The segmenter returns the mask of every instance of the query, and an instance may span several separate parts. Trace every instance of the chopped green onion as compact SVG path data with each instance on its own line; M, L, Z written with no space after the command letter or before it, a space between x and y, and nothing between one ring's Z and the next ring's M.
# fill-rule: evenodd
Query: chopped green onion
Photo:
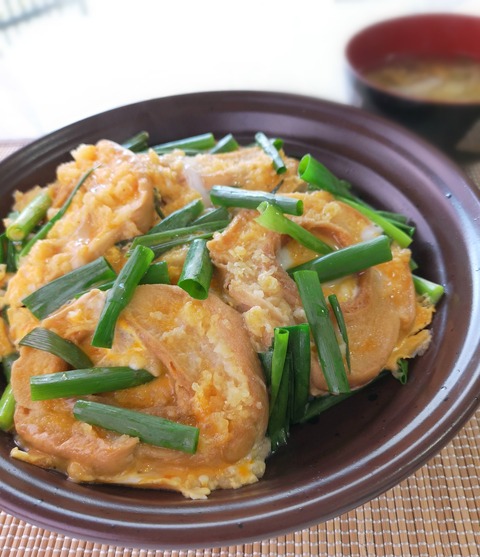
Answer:
M138 284L170 284L170 279L168 271L168 265L166 261L160 261L151 264Z
M165 219L165 216L162 210L162 200L161 195L157 188L153 188L154 206L155 211L157 214L161 219Z
M75 403L73 411L74 415L78 420L126 435L139 438L143 442L153 445L181 451L192 454L196 452L199 434L199 429L195 427L173 422L160 417L90 401L80 400Z
M134 238L129 253L139 245L150 247L155 253L155 257L173 246L191 242L193 239L206 236L200 232L208 232L207 237L211 237L213 232L225 228L229 223L229 221L216 221L214 222L209 222L198 225L164 231L145 235Z
M108 291L104 306L95 330L91 344L96 347L108 348L112 347L115 329L118 318L122 310L127 306L134 294L136 288L154 258L154 252L148 248L140 245L135 248L127 262L119 273L111 289Z
M217 154L230 152L238 150L239 146L238 142L237 142L232 134L228 134L222 138L217 142L215 146L210 149L210 154Z
M294 276L311 331L316 345L321 366L329 391L333 394L351 391L349 385L342 357L328 309L317 272L311 271L296 271Z
M6 264L7 260L8 239L6 236L5 232L1 234L0 235L0 264Z
M277 174L285 173L287 169L283 160L278 150L272 141L262 132L257 132L255 135L255 141L272 160L272 164Z
M2 361L3 373L8 383L10 381L11 375L12 367L14 363L19 357L19 353L17 352L13 352L13 353L3 356Z
M57 213L41 227L39 231L24 245L19 254L19 258L23 257L28 254L32 247L37 241L45 238L56 222L62 218L70 206L75 195L88 178L97 167L93 167L82 175L67 199Z
M149 246L154 253L156 259L158 257L162 254L178 246L190 244L194 239L211 239L213 235L213 231L200 234L202 233L195 234L191 234L187 236L181 236L177 238L170 240L165 241L156 245Z
M323 412L349 398L349 397L358 393L365 392L368 387L389 374L389 372L383 371L369 383L363 387L351 391L347 393L341 393L337 395L326 395L313 398L309 401L304 415L300 423L304 423L316 417Z
M412 240L409 234L400 229L397 225L379 215L377 211L350 199L344 198L339 199L345 203L354 208L382 228L384 232L394 240L400 247L405 248L411 244Z
M345 345L345 357L349 373L351 373L351 363L349 343L348 334L346 325L341 307L337 297L334 293L327 297L331 307L338 326L343 341Z
M303 156L299 163L298 170L299 177L310 185L312 189L320 189L328 192L335 196L340 196L351 199L356 199L350 192L351 185L346 181L338 178L321 163L309 154Z
M77 294L85 291L91 288L95 285L115 278L115 273L104 257L100 257L92 262L76 269L48 283L31 294L22 300L26 307L40 320L46 317L69 301L75 298Z
M408 224L408 217L402 214L383 210L377 210L376 212L381 216L382 216L388 220L394 221L401 224Z
M219 221L229 221L230 215L226 207L217 207L219 208L209 210L200 216L191 223L193 226L212 222Z
M14 423L15 401L12 388L10 382L6 387L0 399L0 428L4 431L8 431L12 428Z
M285 328L274 328L274 335L272 365L270 387L270 413L273 409L279 392L287 352L289 333Z
M216 143L213 133L206 133L187 138L156 145L151 148L158 154L165 154L177 149L192 153L205 151L214 147Z
M292 365L291 372L291 383L293 392L291 398L291 419L292 423L297 423L303 417L309 397L310 385L311 356L310 339L310 328L308 324L300 324L282 328L289 332L288 345L288 352L291 356L291 361Z
M261 215L254 220L268 229L279 233L288 235L302 245L314 251L319 254L326 254L334 251L330 246L318 238L313 234L295 222L285 216L281 210L274 204L263 202L257 208Z
M283 368L281 372L280 382L275 402L270 408L270 415L266 434L270 437L272 453L279 449L278 448L286 443L288 438L290 421L289 418L289 393L291 381L291 376L292 364L290 355L288 353L285 359Z
M264 201L274 204L280 208L283 212L297 216L303 214L303 200L291 197L283 196L261 191L256 191L233 187L216 185L211 188L210 193L210 197L213 204L228 207L237 207L249 209L256 209Z
M135 153L144 151L148 149L149 139L149 133L146 131L142 131L122 143L123 147Z
M265 381L268 388L270 388L271 382L272 363L273 355L273 349L271 348L266 351L258 353L259 358L264 372Z
M392 260L392 253L390 247L390 240L387 236L381 235L371 240L351 245L302 264L287 270L290 275L297 271L310 270L316 271L321 281L326 282L345 276L362 271L372 266Z
M201 214L204 209L204 205L201 199L199 198L194 200L178 210L173 212L149 230L146 234L153 234L159 232L181 228L188 226L195 219Z
M43 220L52 202L50 195L46 192L42 192L29 203L26 206L12 223L10 223L6 230L6 237L12 241L23 241L28 235L41 220Z
M108 392L134 387L149 382L154 379L154 375L143 369L133 369L129 367L93 367L85 369L76 369L69 371L32 376L30 380L31 400L36 401L72 397Z
M299 423L304 423L317 416L321 413L338 404L349 398L351 396L359 391L354 390L346 393L342 393L334 395L326 395L314 398L308 402L305 412Z
M408 361L404 359L400 359L397 361L398 369L392 372L393 377L397 379L403 385L407 384L408 378Z
M414 286L417 293L421 295L427 295L430 300L433 304L436 304L444 294L444 287L441 285L433 282L421 277L414 275L412 275Z
M37 327L31 331L20 340L19 344L22 346L27 346L44 351L48 352L62 359L75 368L81 369L91 367L93 364L89 357L76 345L72 341L62 338L53 331L41 327Z
M398 228L402 230L411 237L413 237L415 230L415 226L409 225L408 222L408 218L404 215L387 211L376 210L376 214L388 221L394 225Z
M16 272L18 267L17 262L20 254L17 249L17 243L9 240L7 244L7 251L6 270L8 273L12 273Z
M206 245L207 241L204 239L195 239L190 245L178 283L178 286L188 293L193 298L202 300L207 299L213 271L213 265Z

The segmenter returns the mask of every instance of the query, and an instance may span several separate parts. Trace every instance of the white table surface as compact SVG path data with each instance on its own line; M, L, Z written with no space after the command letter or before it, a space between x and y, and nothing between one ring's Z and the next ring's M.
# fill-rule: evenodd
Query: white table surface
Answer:
M279 91L311 95L340 102L350 102L345 71L344 49L349 38L359 29L380 19L419 12L447 12L480 15L480 0L243 0L239 2L224 0L133 0L84 0L84 11L77 3L52 14L0 32L0 139L35 138L83 118L121 105L156 97L198 91L235 89Z

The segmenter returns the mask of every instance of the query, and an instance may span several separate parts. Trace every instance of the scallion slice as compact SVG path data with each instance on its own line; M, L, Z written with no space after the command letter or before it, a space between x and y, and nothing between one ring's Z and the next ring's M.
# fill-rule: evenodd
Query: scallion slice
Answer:
M170 279L168 271L168 265L166 261L160 261L151 264L141 279L139 284L170 284Z
M192 222L192 226L199 225L207 223L215 222L228 221L230 220L230 215L226 207L217 207L219 208L209 210L197 218Z
M210 197L213 204L226 207L236 207L250 209L256 209L264 201L274 204L280 208L283 212L297 216L303 214L303 201L299 199L270 193L261 191L247 190L241 188L226 186L214 185L210 191Z
M210 149L209 154L217 154L230 152L235 151L239 149L239 144L231 133L226 135L219 140L218 141L215 146Z
M199 152L208 150L214 147L216 143L214 135L211 132L202 134L157 145L153 146L152 149L158 154L165 154L177 149L185 151L189 153Z
M23 257L28 254L32 247L37 241L45 238L56 222L62 218L70 206L75 195L92 173L98 167L93 167L82 175L65 202L56 214L40 228L40 229L22 248L19 254L19 258Z
M73 412L75 417L81 421L126 435L139 438L142 442L157 446L181 451L192 454L196 452L199 435L199 428L174 422L160 417L122 408L112 406L91 401L80 400L75 403Z
M154 375L143 369L133 369L129 367L93 367L85 369L76 369L68 371L34 376L30 377L30 388L32 401L46 400L60 398L73 397L113 391L134 387L149 382L154 379Z
M299 423L305 423L323 412L347 399L359 391L354 390L347 393L342 393L335 395L326 395L314 398L308 402L303 416Z
M322 256L287 270L289 274L304 270L313 270L317 272L321 282L331 281L344 276L362 271L372 266L392 260L392 254L390 246L390 239L384 234L373 239L346 247Z
M43 319L69 301L75 298L77 294L85 291L97 284L111 280L115 278L116 274L103 256L92 262L76 269L48 283L22 300L25 305L39 320Z
M350 389L342 357L328 309L317 272L311 271L296 271L294 276L311 331L316 345L321 366L330 393L335 394L349 392Z
M204 232L216 231L226 227L229 223L229 221L223 221L205 222L198 225L188 226L181 228L170 229L135 237L129 251L133 251L139 245L149 247L154 250L158 246L172 241Z
M261 215L254 220L268 229L279 233L288 235L302 245L319 254L325 254L330 253L334 250L330 246L318 238L313 234L295 222L285 216L283 212L274 204L263 202L257 208Z
M351 373L351 362L349 342L348 333L342 310L340 304L336 295L334 293L327 297L331 307L338 326L343 341L345 345L345 358L347 366L349 373Z
M213 265L206 245L207 241L204 239L195 239L190 245L182 270L180 277L177 284L192 297L196 299L202 300L207 299L211 280L213 273Z
M436 304L444 294L444 288L442 285L438 284L416 275L412 275L412 277L415 289L418 294L427 296L433 304Z
M14 423L15 401L12 388L10 382L6 387L0 399L0 428L4 431L8 431L12 428Z
M288 345L289 332L285 329L281 328L274 328L274 336L272 360L272 367L270 381L270 413L274 407L279 391L284 368Z
M291 399L290 410L291 419L292 423L298 423L304 415L309 396L310 386L311 357L310 336L310 328L308 324L300 324L282 328L289 332L288 345L288 353L291 357L291 362L292 366L291 371L291 390L293 391L290 396Z
M272 164L277 174L285 173L287 169L285 164L277 148L273 142L262 132L257 132L255 135L255 141L272 160Z
M152 234L186 227L204 211L204 205L202 200L199 197L176 211L173 212L162 220L148 231L147 234Z
M79 369L91 367L93 364L89 357L75 344L71 341L63 338L51 330L41 327L37 327L31 331L20 340L19 344L22 346L27 346L50 353L62 359L75 368Z
M139 244L133 251L130 257L118 275L112 287L107 294L106 300L91 342L92 346L106 348L112 348L115 329L118 318L122 310L127 306L134 294L136 287L147 270L154 257L154 252L150 249Z
M14 221L10 223L6 230L6 237L12 241L23 241L39 222L43 220L52 202L50 195L46 192L41 192L23 209Z
M146 131L142 131L128 139L124 142L122 144L123 147L135 153L144 151L148 149L149 139L149 133Z
M392 374L402 385L406 384L408 380L408 361L405 359L399 359L397 362L398 367L397 370L393 371Z
M354 208L380 227L382 228L386 235L390 236L401 247L406 248L411 244L412 240L411 236L402 230L389 220L378 214L378 212L364 205L350 199L344 198L339 199Z
M281 446L286 444L289 434L290 424L289 399L289 395L291 380L291 374L292 364L290 355L287 354L284 362L277 394L274 404L270 408L270 413L267 432L271 442L271 449L273 453Z
M346 181L338 178L320 162L311 155L307 154L301 158L298 167L298 173L300 178L309 184L311 188L324 190L335 196L340 196L351 199L356 199L350 192L351 185Z

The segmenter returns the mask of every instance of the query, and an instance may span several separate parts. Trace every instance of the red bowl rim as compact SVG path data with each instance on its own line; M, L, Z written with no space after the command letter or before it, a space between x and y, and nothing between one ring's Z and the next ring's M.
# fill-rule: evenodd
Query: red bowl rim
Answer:
M357 50L364 41L387 28L392 29L410 22L420 22L451 23L477 25L480 33L480 16L472 15L440 12L438 13L424 13L402 16L381 20L362 28L349 39L345 47L344 53L351 76L369 90L380 93L387 97L408 103L412 105L423 105L441 106L454 108L459 107L480 108L480 101L435 100L417 96L408 95L378 84L365 75L365 67L361 66L356 59ZM480 62L480 41L479 43L478 59ZM411 48L407 52L412 53Z

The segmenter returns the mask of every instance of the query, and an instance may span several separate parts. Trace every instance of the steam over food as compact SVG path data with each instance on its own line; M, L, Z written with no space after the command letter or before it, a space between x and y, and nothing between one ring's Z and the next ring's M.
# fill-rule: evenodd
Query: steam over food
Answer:
M236 147L230 152L192 154L188 149L147 149L137 152L105 139L94 145L80 145L72 154L73 160L60 165L54 182L16 195L11 214L6 218L1 250L10 255L1 262L3 318L0 322L0 354L5 365L13 353L10 383L15 409L11 430L17 444L11 456L40 467L59 470L76 482L111 483L179 491L188 498L203 498L216 488L236 488L255 482L264 475L266 458L279 446L279 433L287 440L290 424L301 421L285 414L279 430L276 373L271 364L277 332L308 323L306 306L298 287L302 272L315 260L382 237L386 230L329 188L313 190L299 171L299 162L278 149L285 166L280 171L273 166L271 155L259 146ZM325 281L318 271L342 371L346 390L358 390L387 369L397 376L406 360L422 353L428 348L434 301L414 287L409 248L391 238L388 259ZM338 395L329 385L322 344L318 342L313 323L309 323L308 375L305 408L317 398ZM287 200L280 216L327 246L324 254L289 233L280 232L258 220L260 209ZM12 240L12 227L40 195L46 195L48 208L31 229ZM148 378L114 390L101 382L116 371ZM232 189L265 197L247 206L226 200ZM74 285L86 265L101 269L98 276ZM70 358L73 344L88 364L83 371ZM50 339L46 345L33 340L39 331ZM336 299L345 325L333 313ZM211 190L224 199L212 205ZM97 410L114 418L91 417ZM143 423L143 418L159 420Z

